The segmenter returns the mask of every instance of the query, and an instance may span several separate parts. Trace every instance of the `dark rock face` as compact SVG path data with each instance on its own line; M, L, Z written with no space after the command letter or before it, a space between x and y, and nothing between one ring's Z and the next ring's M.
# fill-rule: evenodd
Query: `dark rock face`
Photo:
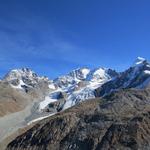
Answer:
M150 89L140 90L135 90L132 89L128 90L121 90L117 92L111 94L103 98L99 98L92 100L87 101L73 107L65 111L53 116L43 120L38 123L32 128L23 134L18 137L7 146L7 150L58 150L111 150L109 149L129 150L134 149L132 150L142 149L146 150L150 149Z
M53 102L49 104L48 105L43 111L48 112L56 113L61 111L62 110L64 105L66 101L65 99L59 99L58 101L54 102Z
M57 92L56 94L55 92L54 98L58 99L58 100L66 98L67 94L64 92Z

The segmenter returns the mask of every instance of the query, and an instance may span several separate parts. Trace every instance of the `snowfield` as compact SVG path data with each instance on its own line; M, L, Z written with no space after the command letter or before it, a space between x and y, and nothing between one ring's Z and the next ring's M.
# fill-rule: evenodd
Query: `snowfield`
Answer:
M57 99L54 99L48 96L47 95L43 101L39 103L39 110L43 110L47 105L53 102L57 101Z

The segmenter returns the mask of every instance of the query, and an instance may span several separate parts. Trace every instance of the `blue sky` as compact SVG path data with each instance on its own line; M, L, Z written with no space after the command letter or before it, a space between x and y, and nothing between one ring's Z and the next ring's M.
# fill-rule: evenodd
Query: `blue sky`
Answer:
M84 66L93 68L101 66L108 67L121 71L130 66L137 56L145 57L146 59L150 60L150 1L148 0L71 0L0 0L0 76L2 76L11 69L16 68L27 67L31 68L36 72L42 75L46 75L53 78L66 73L73 69Z

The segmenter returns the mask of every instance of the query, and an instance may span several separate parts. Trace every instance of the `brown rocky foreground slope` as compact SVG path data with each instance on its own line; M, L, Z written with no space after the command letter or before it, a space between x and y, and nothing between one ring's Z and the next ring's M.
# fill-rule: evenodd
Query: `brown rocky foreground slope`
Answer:
M28 92L23 91L25 90L16 89L18 88L14 88L8 83L10 82L0 81L0 117L2 117L9 114L23 110L23 109L33 101L36 100L43 99L45 94L48 90L48 86L47 83L40 83L34 88L28 88Z
M146 150L150 149L150 89L140 90L131 89L129 90L121 90L103 98L94 99L84 102L56 115L43 120L38 123L28 131L18 137L7 146L7 150L71 150L97 150L120 149L126 150L135 149L133 150L142 149Z
M6 82L0 82L0 117L1 117L8 114L22 110L32 98L31 96L26 94L26 93L22 91L18 91L18 90L13 88Z

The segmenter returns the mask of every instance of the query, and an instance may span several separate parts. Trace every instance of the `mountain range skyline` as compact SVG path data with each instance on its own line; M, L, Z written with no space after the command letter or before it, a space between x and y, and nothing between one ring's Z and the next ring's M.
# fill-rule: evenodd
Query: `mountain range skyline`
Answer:
M7 143L7 149L22 149L21 147L34 149L34 145L39 149L43 149L43 145L45 147L54 146L48 134L52 133L51 136L56 136L55 132L46 132L52 129L52 125L50 129L49 120L54 126L54 130L59 130L58 126L62 124L62 121L67 120L63 126L67 126L66 130L62 130L62 126L57 133L60 134L69 129L70 122L69 115L73 120L73 125L79 125L74 123L74 121L78 121L87 128L87 123L91 129L95 123L97 124L94 128L99 129L97 128L103 129L103 127L108 125L109 122L116 124L116 119L120 116L117 122L121 125L128 123L129 120L134 120L133 129L136 128L137 115L141 113L145 116L147 111L149 115L150 93L150 62L143 58L139 57L131 65L122 72L116 72L115 70L103 68L96 68L92 70L85 68L81 68L77 70L73 70L70 72L53 80L49 80L49 79L36 73L28 68L16 69L10 71L6 75L0 82L0 93L1 97L0 114L1 118L0 129L0 147L5 148ZM149 148L149 138L147 138L144 141L138 138L138 141L136 145L142 149L145 147ZM28 129L23 133L16 133L18 129L24 127ZM41 139L43 132L49 144L45 144ZM45 124L48 128L38 128L39 123L45 126ZM78 135L86 136L82 135L83 131L79 130L81 134L71 134L78 138ZM18 137L13 137L7 140L7 137L11 136L14 133ZM121 144L125 147L133 147L134 145ZM141 133L149 137L149 129L147 132ZM149 116L143 128L144 130L146 125L150 125L147 123ZM82 145L79 144L79 149L83 150ZM35 141L35 133L39 134ZM59 139L54 138L55 141L59 143ZM64 136L69 144L70 140ZM132 131L127 133L132 135ZM137 133L133 138L137 138ZM110 119L110 114L112 115L112 119ZM124 139L130 142L130 139ZM41 144L37 145L40 140ZM141 119L137 121L141 123ZM123 133L123 137L127 135ZM90 137L88 133L86 137ZM118 136L115 131L115 136ZM97 135L92 138L97 138ZM83 144L86 144L85 139ZM106 121L105 125L102 124ZM78 115L80 111L81 115ZM103 113L109 116L103 115ZM142 144L145 142L146 140L146 144ZM63 144L64 147L67 144ZM76 117L74 118L74 113ZM89 119L87 120L88 115ZM85 124L81 123L85 122ZM90 144L90 146L94 144ZM117 145L117 147L121 145Z
M69 72L66 72L63 74L56 76L52 78L51 78L45 74L41 74L37 72L38 71L32 69L32 68L27 67L17 68L13 68L9 70L7 70L1 77L0 75L0 79L3 79L7 74L8 73L14 70L17 70L28 69L34 72L35 73L36 73L41 76L47 77L51 80L57 79L58 77L62 77L66 75L71 73L72 72L77 70L84 69L84 68L90 70L90 71L94 70L93 71L98 69L101 68L107 69L111 69L118 72L119 73L123 72L130 67L132 67L133 64L133 66L138 64L135 64L141 61L144 61L145 60L149 62L150 61L145 58L138 56L135 60L134 58L134 62L133 60L128 67L123 70L119 70L116 68L109 68L102 66L94 67L96 68L92 67L84 66L76 68L73 69L68 71ZM47 75L48 73L50 71L47 71Z

